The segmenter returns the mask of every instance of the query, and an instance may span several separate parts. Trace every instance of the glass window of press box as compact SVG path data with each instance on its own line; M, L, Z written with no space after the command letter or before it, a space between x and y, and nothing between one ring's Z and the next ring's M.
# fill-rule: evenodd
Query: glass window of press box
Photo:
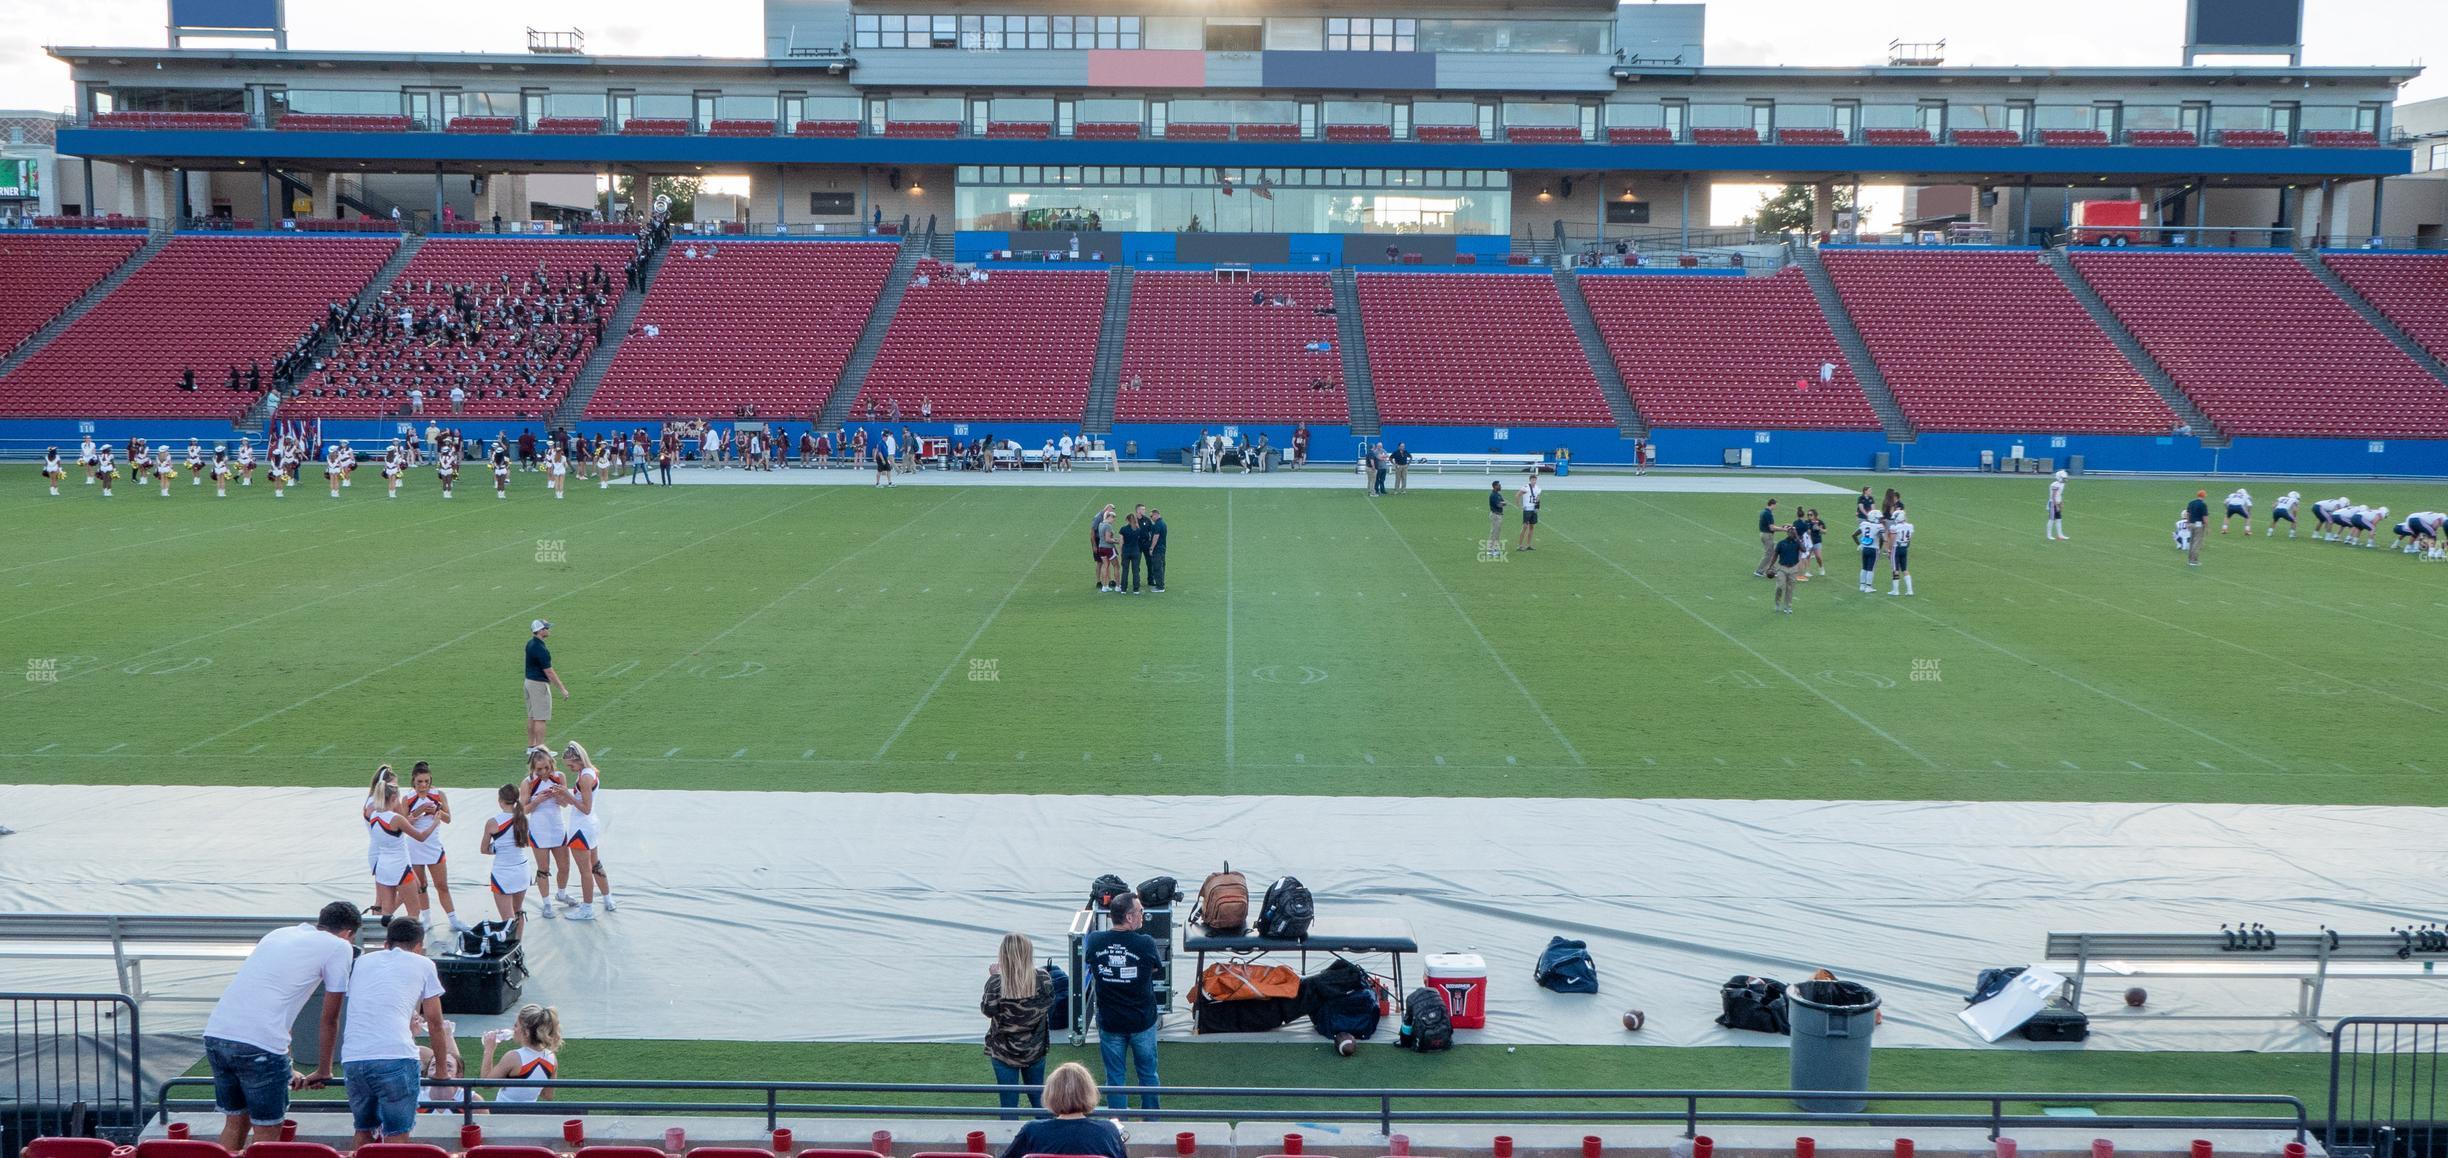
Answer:
M1142 18L1138 16L1079 16L951 14L885 14L863 13L853 17L853 48L935 48L986 51L1033 49L1048 50L1135 49L1142 47Z
M1090 229L1150 232L1210 231L1215 232L1399 233L1492 235L1510 232L1511 195L1508 174L1498 171L1423 169L1288 169L1134 166L1021 166L960 166L955 194L957 229L979 231Z
M92 110L96 115L117 112L245 112L245 90L237 88L213 89L160 87L156 88L96 88L91 91Z

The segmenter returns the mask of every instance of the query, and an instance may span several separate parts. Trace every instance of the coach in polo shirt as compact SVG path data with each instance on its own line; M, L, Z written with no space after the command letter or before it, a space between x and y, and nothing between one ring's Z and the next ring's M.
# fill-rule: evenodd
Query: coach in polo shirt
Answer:
M457 1046L446 1027L440 1000L444 990L435 965L423 955L424 929L416 919L396 916L387 927L385 949L358 958L349 976L344 1044L341 1057L358 1148L382 1140L405 1140L414 1128L420 1084L419 1057L412 1022L421 1015L429 1029L439 1074L456 1072Z
M302 924L270 932L257 943L215 1006L204 1028L205 1053L213 1076L215 1106L226 1117L219 1141L234 1154L249 1138L257 1142L277 1140L292 1089L320 1086L330 1078L339 1034L343 996L348 991L355 938L363 920L355 905L337 900L323 907L314 926ZM289 1055L292 1025L318 983L326 990L319 1021L322 1050L319 1067L310 1075L297 1075Z
M552 628L549 620L537 619L531 623L531 638L525 646L525 679L524 686L528 726L528 747L533 748L544 746L546 727L551 717L551 692L557 688L566 700L570 692L554 670L550 652L545 642Z
M1769 498L1758 516L1758 528L1763 546L1763 557L1755 572L1756 576L1767 578L1773 576L1772 569L1776 561L1777 543L1784 528L1777 522L1777 499Z

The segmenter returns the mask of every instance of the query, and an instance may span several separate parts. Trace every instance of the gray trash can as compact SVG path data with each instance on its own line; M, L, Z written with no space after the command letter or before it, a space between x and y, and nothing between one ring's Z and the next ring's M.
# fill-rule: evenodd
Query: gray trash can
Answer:
M1890 471L1891 455L1889 451L1878 451L1874 453L1873 471L1883 473Z
M1791 1026L1791 1088L1795 1091L1861 1091L1868 1090L1873 1032L1880 1000L1874 990L1854 982L1813 980L1793 984L1787 992ZM1850 1097L1796 1097L1793 1104L1805 1112L1858 1113L1866 1109L1866 1100Z

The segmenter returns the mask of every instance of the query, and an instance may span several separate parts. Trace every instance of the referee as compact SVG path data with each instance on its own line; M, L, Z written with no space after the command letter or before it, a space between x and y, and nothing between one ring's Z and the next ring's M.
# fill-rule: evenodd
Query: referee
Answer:
M569 698L569 691L554 669L551 654L545 643L553 625L547 620L536 619L531 623L531 637L525 647L525 676L524 687L527 716L528 747L532 749L544 747L546 727L551 717L552 689L559 689L563 699Z

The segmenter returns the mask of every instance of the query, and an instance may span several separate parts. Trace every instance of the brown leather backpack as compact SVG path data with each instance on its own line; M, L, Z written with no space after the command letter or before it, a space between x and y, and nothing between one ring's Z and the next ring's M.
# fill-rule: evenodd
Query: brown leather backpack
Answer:
M1209 874L1199 888L1197 909L1193 922L1217 934L1238 934L1246 929L1249 918L1249 892L1244 875L1230 869L1228 862L1222 871Z

